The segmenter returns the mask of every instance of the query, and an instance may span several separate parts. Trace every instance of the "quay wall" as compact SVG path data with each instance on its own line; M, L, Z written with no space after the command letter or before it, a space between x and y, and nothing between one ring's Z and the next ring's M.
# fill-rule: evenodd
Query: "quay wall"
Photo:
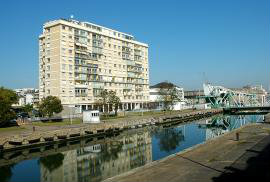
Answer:
M110 136L123 131L129 129L139 128L151 125L161 125L167 127L175 125L186 122L197 120L217 114L223 113L223 109L210 109L212 110L194 111L187 113L182 114L166 115L157 117L153 117L146 119L129 120L125 120L116 123L112 122L101 123L97 124L90 124L85 126L74 128L69 128L65 129L42 132L43 131L34 131L27 135L15 135L11 137L2 137L0 140L0 153L5 152L19 150L34 147L41 146L49 144L75 140L82 138L87 138L103 136Z

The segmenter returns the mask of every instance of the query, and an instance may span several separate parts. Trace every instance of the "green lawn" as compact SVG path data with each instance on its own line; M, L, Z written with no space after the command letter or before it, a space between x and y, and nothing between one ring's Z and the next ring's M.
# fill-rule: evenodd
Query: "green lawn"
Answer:
M15 131L27 129L21 126L11 126L13 127L8 127L0 128L0 132L4 132Z
M101 116L101 120L103 121L114 120L125 118L132 118L136 117L136 118L140 117L155 116L169 115L174 114L187 113L193 111L192 109L185 109L187 110L173 111L153 111L137 112L126 112L124 116Z
M82 122L82 120L80 119L72 119L72 123L69 119L65 119L62 121L52 121L42 122L40 121L36 122L32 122L32 125L35 126L55 126L70 125L81 124Z

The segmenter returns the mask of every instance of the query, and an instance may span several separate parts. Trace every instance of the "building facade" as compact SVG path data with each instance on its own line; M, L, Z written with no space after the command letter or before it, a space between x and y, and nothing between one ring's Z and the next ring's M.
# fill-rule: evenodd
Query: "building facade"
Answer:
M119 108L124 109L143 108L143 104L148 102L149 98L149 75L148 52L148 45L135 40L133 36L128 34L90 23L86 22L80 22L72 19L68 20L64 19L58 20L45 23L43 27L43 32L39 37L39 83L40 99L50 95L56 96L60 98L63 105L80 108L80 110L84 110L93 109L94 105L98 98L100 92L104 89L115 91L117 95L120 99L122 104Z

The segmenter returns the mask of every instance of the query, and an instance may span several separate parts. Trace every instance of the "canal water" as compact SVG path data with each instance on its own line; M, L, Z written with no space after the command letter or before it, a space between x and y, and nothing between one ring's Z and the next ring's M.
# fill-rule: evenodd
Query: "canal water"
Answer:
M11 182L35 182L39 181L44 182L77 182L98 182L113 176L130 171L130 170L144 165L153 161L161 159L172 154L176 153L200 143L223 134L248 123L262 122L264 116L260 115L236 115L232 116L224 115L220 115L210 118L196 121L182 125L175 126L171 128L165 128L154 126L125 131L117 136L106 138L91 139L45 147L0 155L0 182L10 181ZM83 143L84 147L79 146Z

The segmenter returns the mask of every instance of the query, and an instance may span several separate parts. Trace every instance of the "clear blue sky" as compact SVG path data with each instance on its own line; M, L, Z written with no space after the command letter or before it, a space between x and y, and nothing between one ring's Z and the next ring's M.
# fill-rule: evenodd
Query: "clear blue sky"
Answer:
M210 82L228 87L238 87L248 84L263 84L268 90L270 79L270 33L269 29L270 17L270 0L182 0L146 1L140 0L132 1L76 0L31 0L24 1L16 0L6 0L1 2L0 13L1 22L0 37L0 85L11 88L30 87L38 87L38 37L42 30L42 25L47 21L62 18L68 18L73 13L75 20L88 21L134 35L137 40L149 43L150 77L151 85L166 80L171 81L187 89L201 88L203 83L206 79Z

